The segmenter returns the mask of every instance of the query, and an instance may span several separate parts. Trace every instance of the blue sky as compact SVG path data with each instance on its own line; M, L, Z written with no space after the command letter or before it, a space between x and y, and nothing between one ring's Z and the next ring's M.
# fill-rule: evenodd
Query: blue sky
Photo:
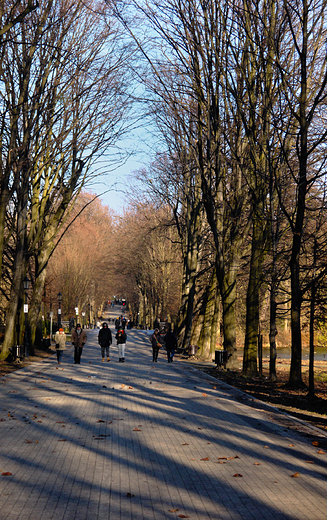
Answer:
M128 191L132 191L137 189L137 184L135 179L133 182L133 172L143 168L147 168L155 156L156 149L158 151L159 144L154 135L153 129L149 125L148 127L139 128L139 132L125 137L119 144L119 152L123 158L128 156L125 162L121 161L121 165L115 166L103 157L98 169L104 173L95 179L90 188L92 192L98 195L105 192L100 198L103 204L110 207L116 213L121 214L124 207L127 208L128 203L126 199L126 195Z

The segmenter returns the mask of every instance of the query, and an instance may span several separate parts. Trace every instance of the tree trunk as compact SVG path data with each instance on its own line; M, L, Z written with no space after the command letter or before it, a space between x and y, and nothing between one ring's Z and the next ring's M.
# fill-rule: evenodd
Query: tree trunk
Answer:
M203 325L201 333L199 340L199 354L202 358L207 359L211 359L210 351L211 345L211 333L212 323L215 311L216 294L217 284L216 272L215 268L212 273L211 282L206 292L206 297L204 303L205 308Z
M275 291L274 284L272 284L270 296L270 331L269 335L270 345L270 362L269 367L270 381L275 382L277 381L276 368L276 360L277 356L276 341L277 330L276 323L276 296Z
M311 290L310 313L310 334L309 357L309 388L308 397L313 400L315 397L314 368L314 336L315 314L316 285L315 275L316 277L316 268L317 246L317 240L315 235L314 238L313 264L313 278Z
M18 207L17 236L17 241L14 264L13 265L13 277L10 295L10 301L6 316L6 324L5 335L0 356L0 360L6 359L9 354L9 350L13 345L15 333L15 327L17 316L19 298L22 293L22 281L24 277L24 246L26 226L26 213L27 215L26 194L19 203L20 205L20 211Z
M257 375L257 352L259 325L259 295L262 273L262 264L264 251L263 246L264 242L262 224L259 218L253 218L253 230L250 269L250 273L248 285L246 304L246 325L245 340L243 362L243 371L244 375L251 376Z
M215 305L214 313L212 319L211 327L210 346L210 359L215 359L215 353L217 341L217 335L219 338L220 324L221 315L220 306L220 298L218 290L218 284L216 284Z

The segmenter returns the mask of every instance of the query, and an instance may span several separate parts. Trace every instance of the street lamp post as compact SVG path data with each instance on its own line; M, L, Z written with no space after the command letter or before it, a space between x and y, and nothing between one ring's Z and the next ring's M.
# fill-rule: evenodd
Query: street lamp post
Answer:
M28 304L28 297L27 292L29 287L30 281L26 275L24 281L23 279L24 295L24 310L25 320L24 341L24 355L29 358L29 348L27 332Z
M58 331L60 327L61 329L61 306L62 294L59 292L57 296L58 298Z
M85 326L85 321L84 316L85 318L85 312L82 312L82 326L83 330Z

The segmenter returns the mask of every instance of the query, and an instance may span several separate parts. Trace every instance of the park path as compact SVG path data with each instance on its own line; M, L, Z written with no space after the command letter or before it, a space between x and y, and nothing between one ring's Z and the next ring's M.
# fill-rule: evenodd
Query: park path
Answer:
M0 520L136 520L188 518L192 520L222 519L267 520L327 520L327 453L273 421L268 406L261 410L249 405L243 394L199 371L180 360L169 365L162 351L157 362L153 365L147 331L129 330L125 363L118 363L118 352L115 346L110 349L111 361L103 363L97 340L98 330L88 331L88 341L83 353L81 365L74 365L72 349L65 350L63 364L58 365L54 356L39 364L34 364L0 379L0 497Z

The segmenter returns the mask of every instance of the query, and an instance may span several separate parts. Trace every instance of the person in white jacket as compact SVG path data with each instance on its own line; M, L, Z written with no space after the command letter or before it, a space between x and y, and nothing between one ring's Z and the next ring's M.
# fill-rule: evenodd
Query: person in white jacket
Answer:
M55 334L55 344L58 364L61 364L61 360L63 355L63 351L65 350L66 340L66 335L63 328L59 328L59 329Z

